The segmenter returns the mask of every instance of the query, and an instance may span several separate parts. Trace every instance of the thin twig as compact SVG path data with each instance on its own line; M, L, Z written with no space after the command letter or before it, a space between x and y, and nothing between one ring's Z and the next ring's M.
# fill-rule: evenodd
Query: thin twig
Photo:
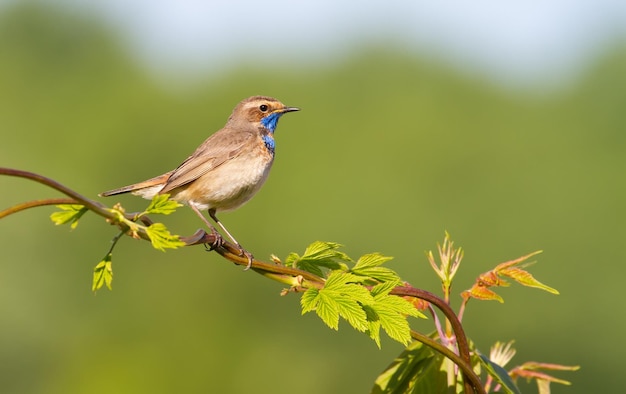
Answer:
M55 198L53 199L49 199L35 200L22 203L15 205L4 210L0 211L0 219L10 215L30 208L42 206L55 205L76 204L80 204L79 202L73 199L69 198Z

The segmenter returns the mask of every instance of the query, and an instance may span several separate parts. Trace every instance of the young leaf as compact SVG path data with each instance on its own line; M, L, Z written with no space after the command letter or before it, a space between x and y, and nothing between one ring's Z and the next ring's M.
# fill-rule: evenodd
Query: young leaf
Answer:
M53 212L50 216L51 220L57 225L71 223L70 225L71 229L75 229L78 224L78 220L89 210L85 206L81 205L71 204L65 205L57 205L57 207L63 211Z
M370 337L375 340L378 347L380 347L379 333L377 331L382 327L389 337L405 345L411 342L410 328L407 320L407 316L422 317L427 317L414 307L412 303L401 297L388 294L400 282L387 282L378 285L371 289L371 293L373 297L373 302L367 305L368 311L369 331Z
M468 290L462 291L461 296L465 299L473 298L481 300L495 300L501 303L505 303L504 302L503 298L493 291L487 287L483 286L474 285Z
M334 330L338 330L339 318L339 311L334 298L328 291L323 291L323 290L318 293L316 311L317 314L327 326Z
M540 282L534 278L532 274L525 270L515 267L511 267L502 270L497 273L508 277L527 287L533 287L541 289L557 295L560 293L555 289L550 287Z
M527 271L522 269L534 263L525 261L532 257L542 252L540 250L527 255L499 264L493 269L479 275L471 289L462 292L462 296L466 299L473 298L485 300L496 300L503 302L502 298L489 288L492 287L506 287L511 284L501 277L510 278L525 286L538 288L555 294L559 294L557 290L550 287L538 281Z
M152 198L151 202L144 212L146 214L159 214L168 215L174 212L177 208L182 206L182 204L170 199L168 194L157 194Z
M575 371L579 369L579 366L570 366L547 363L527 362L512 369L509 374L514 381L519 377L525 378L527 381L534 379L537 383L540 389L540 393L550 393L549 387L550 383L557 383L565 385L572 385L569 381L557 378L541 371L543 370L554 371ZM548 391L541 391L542 389Z
M399 281L400 279L396 272L386 267L381 267L381 265L388 261L392 260L392 257L384 256L378 253L372 253L361 256L355 265L350 271L355 274L371 278L380 282L395 281Z
M112 290L112 281L113 275L112 268L111 253L108 253L102 261L98 263L94 269L92 285L92 291L95 292L99 289L105 284L109 290Z
M381 345L380 332L381 324L377 314L370 306L364 305L363 307L366 312L367 319L368 323L368 328L367 333L370 337L375 343L378 348L381 349Z
M366 312L361 305L367 303L371 303L373 300L368 290L363 286L352 282L358 281L360 277L339 270L332 271L322 289L308 289L301 298L302 314L315 310L318 316L331 328L337 330L340 317L346 319L356 330L363 332L368 328Z
M169 232L164 224L160 223L154 223L146 228L146 232L149 237L153 247L156 249L163 251L167 248L175 249L179 247L186 246L184 242L180 241L178 235L173 235Z
M302 316L306 313L314 310L317 306L317 298L319 294L319 290L315 288L310 288L305 291L301 297L300 301L302 308Z
M312 273L323 278L324 274L322 268L326 268L332 270L341 270L346 271L348 266L344 263L352 260L346 254L337 250L341 245L337 243L317 241L309 245L306 249L303 256L300 256L296 253L290 253L285 260L285 265L299 268Z
M400 284L400 280L385 282L373 287L370 292L362 283L363 277L351 273L337 270L331 272L322 289L309 288L301 298L302 314L315 310L319 317L331 328L337 330L340 317L349 322L352 327L361 332L367 331L368 334L380 349L380 328L382 327L391 338L406 345L411 341L410 328L406 316L425 317L412 303L401 297L389 294L394 288Z

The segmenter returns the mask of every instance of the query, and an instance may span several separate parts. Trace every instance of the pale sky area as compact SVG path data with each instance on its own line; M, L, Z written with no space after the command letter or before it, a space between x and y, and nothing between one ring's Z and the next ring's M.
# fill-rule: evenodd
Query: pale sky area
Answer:
M508 85L541 84L573 78L598 57L626 42L626 0L532 0L412 1L406 0L360 1L319 0L313 1L264 0L215 1L185 0L178 1L130 0L88 1L84 0L43 0L60 5L71 12L87 13L101 18L123 37L130 51L159 75L172 73L194 75L223 70L234 63L241 68L257 64L312 66L332 64L371 44L390 47L449 62L457 68ZM6 4L18 0L0 0Z

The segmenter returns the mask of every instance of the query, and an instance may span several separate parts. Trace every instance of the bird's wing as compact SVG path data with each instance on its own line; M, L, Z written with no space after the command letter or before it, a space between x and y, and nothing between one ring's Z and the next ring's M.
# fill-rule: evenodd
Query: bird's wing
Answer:
M200 177L226 162L236 157L244 150L251 139L254 138L254 134L246 132L234 132L231 130L222 129L221 132L215 133L210 137L188 158L177 168L172 173L164 187L159 193L166 193L176 188L187 184L194 181Z
M171 170L170 172L163 174L145 181L115 189L103 192L98 195L105 197L125 193L130 192L134 192L139 190L148 188L164 184L173 172Z

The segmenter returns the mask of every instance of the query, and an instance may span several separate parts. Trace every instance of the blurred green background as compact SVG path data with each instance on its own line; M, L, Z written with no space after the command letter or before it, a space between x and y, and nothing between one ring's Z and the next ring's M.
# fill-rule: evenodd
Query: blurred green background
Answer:
M574 383L571 387L553 386L554 393L625 392L622 376L626 317L617 309L626 258L625 237L626 50L618 46L570 84L550 91L507 89L434 60L379 46L363 47L341 61L312 67L242 65L200 77L178 90L158 82L119 44L119 37L92 18L65 13L48 5L13 5L0 12L0 165L44 174L93 199L101 191L151 177L173 168L211 133L221 127L237 101L254 94L271 95L303 111L283 118L277 132L277 159L268 182L256 198L236 212L221 216L226 225L257 258L300 252L314 239L341 242L352 257L375 251L396 257L390 265L415 286L438 292L438 284L424 256L448 232L467 253L456 283L456 293L471 286L475 276L504 261L541 248L544 252L530 271L540 280L562 292L560 296L516 286L500 291L506 304L470 302L465 321L467 333L484 352L493 342L515 339L518 352L513 364L530 360L582 366L580 372L557 375ZM90 292L92 268L105 254L115 230L93 215L86 215L76 230L54 226L48 217L53 208L39 208L11 216L0 222L0 392L9 393L167 393L176 392L367 393L377 375L403 348L385 337L382 350L344 323L336 333L312 315L300 316L298 295L278 296L283 286L242 270L199 247L161 253L144 242L123 239L114 252L114 291ZM58 196L53 191L24 179L1 177L0 209L30 199ZM188 235L201 226L190 210L182 209L164 220L173 232ZM121 201L128 210L140 210L148 203L134 196L103 199L109 205ZM430 331L431 322L417 322L416 327Z

